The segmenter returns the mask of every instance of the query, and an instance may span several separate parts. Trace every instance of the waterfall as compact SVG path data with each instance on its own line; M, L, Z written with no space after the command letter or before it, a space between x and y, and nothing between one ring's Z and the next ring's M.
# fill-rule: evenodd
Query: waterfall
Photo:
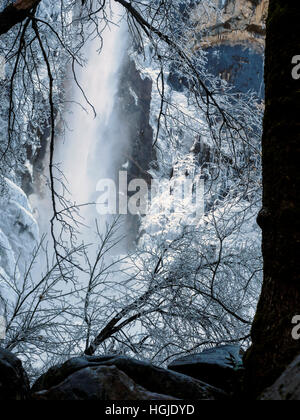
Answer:
M88 46L88 64L77 73L78 80L88 100L95 109L96 117L91 106L84 102L82 93L73 82L75 95L71 99L73 103L66 118L67 124L67 130L64 142L57 147L56 159L60 164L60 168L67 179L71 200L80 206L80 214L87 229L83 229L82 239L90 241L95 225L95 219L100 219L96 211L96 206L91 204L86 206L84 204L95 202L96 183L101 179L112 178L116 169L117 155L121 153L122 149L127 144L127 139L114 134L114 128L118 123L119 116L114 113L114 106L116 102L122 63L126 52L127 42L127 31L125 23L121 18L121 10L119 5L114 2L111 12L111 19L114 23L106 27L102 33L103 41L101 52L99 52L99 39L95 38ZM84 110L77 104L81 104L86 108ZM106 221L102 217L100 224Z

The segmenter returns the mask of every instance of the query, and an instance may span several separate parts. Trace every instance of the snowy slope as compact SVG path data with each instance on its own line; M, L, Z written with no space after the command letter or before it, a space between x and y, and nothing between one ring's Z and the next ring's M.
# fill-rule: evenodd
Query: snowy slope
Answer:
M29 264L33 250L38 242L39 238L38 226L32 215L30 206L27 198L25 194L18 186L8 179L4 179L3 191L0 197L0 272L1 276L0 281L0 293L2 298L9 299L5 291L6 288L4 279L7 281L15 279L20 283L22 280L22 274L25 268Z

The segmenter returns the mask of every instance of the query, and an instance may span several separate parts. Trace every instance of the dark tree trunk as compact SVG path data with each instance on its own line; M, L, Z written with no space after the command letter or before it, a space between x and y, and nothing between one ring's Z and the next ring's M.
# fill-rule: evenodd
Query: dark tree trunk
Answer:
M0 14L0 35L7 33L12 27L21 22L25 20L29 15L32 10L39 4L41 0L17 0L5 8Z
M256 396L265 388L273 383L286 367L300 352L300 342L292 339L292 318L300 312L300 273L299 224L300 220L299 207L299 174L300 158L299 154L300 136L300 80L295 80L292 76L292 58L300 53L300 8L299 1L289 0L270 0L269 13L267 26L265 78L266 86L266 108L264 122L263 145L263 209L260 214L258 220L263 232L264 278L263 288L252 330L253 345L245 357L248 390Z

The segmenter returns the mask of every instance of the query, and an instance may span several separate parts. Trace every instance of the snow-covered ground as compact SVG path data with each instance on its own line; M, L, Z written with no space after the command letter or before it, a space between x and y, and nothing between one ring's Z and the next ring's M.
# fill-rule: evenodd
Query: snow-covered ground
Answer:
M33 251L39 240L39 231L38 226L32 214L31 207L25 194L18 186L8 179L4 178L3 192L0 197L0 290L0 294L3 299L8 300L12 297L6 293L7 287L5 284L6 281L17 281L19 284L22 280L22 275L26 269L30 262Z

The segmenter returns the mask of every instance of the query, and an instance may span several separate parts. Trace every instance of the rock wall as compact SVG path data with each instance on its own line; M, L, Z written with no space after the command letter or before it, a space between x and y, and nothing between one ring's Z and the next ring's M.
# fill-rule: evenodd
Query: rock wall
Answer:
M268 8L268 0L214 0L214 4L222 7L221 12L217 12L212 6L208 11L204 11L203 6L199 5L195 8L195 13L192 19L195 25L195 32L193 36L193 49L203 48L207 51L208 67L211 73L224 79L234 87L234 91L245 93L250 90L254 91L261 101L264 97L264 54L266 23Z
M266 26L266 22L269 0L213 0L211 8L204 8L201 4L196 7L193 19L196 31L195 36L195 48L199 47L199 43L203 47L209 47L226 43L233 45L243 43L247 45L251 44L253 48L263 52L265 42ZM221 7L221 13L218 12L219 7ZM213 5L220 6L214 9Z
M148 78L143 78L137 69L135 63L128 57L124 65L120 82L118 106L121 108L123 117L122 126L122 130L125 130L129 139L129 145L124 160L128 173L128 182L134 179L143 179L149 184L152 178L149 174L150 164L155 158L155 151L152 146L153 140L153 130L150 124L150 114L152 91L152 81ZM127 224L128 242L130 247L135 244L138 235L139 225L139 216L127 215Z
M120 78L114 106L111 115L111 120L108 124L108 128L105 134L105 141L109 144L117 144L118 149L116 153L113 149L110 159L113 162L110 176L118 185L119 171L127 171L128 179L128 184L134 179L143 179L150 184L151 178L148 172L150 168L150 162L155 159L155 154L152 146L153 138L153 130L150 124L150 112L152 92L152 80L146 77L143 78L135 63L128 52L125 57L120 72ZM126 226L127 244L129 248L134 247L137 238L139 225L139 220L138 216L128 214L126 221ZM101 144L96 149L93 158L95 161L94 167L98 167L96 163L100 158L102 153Z

